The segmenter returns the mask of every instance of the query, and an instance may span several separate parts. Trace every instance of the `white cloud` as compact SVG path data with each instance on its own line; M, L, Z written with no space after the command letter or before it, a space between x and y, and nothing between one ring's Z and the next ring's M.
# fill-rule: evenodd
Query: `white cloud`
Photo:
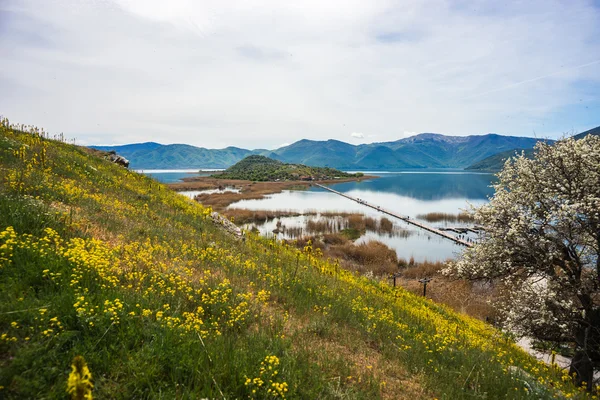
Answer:
M404 131L402 134L402 138L406 138L418 134L417 132Z
M356 132L352 132L350 135L351 137L356 138L363 138L365 137L363 133Z
M399 128L406 125L417 131L464 135L491 132L520 135L586 129L579 121L582 116L597 120L600 88L600 68L594 62L600 53L600 10L586 0L546 0L496 2L430 0L418 1L307 0L297 4L272 0L241 1L145 0L6 0L0 3L0 92L0 111L12 120L36 125L76 138L80 143L154 141L165 143L182 142L208 147L272 148L282 141L293 142L302 138L347 140L349 127L376 134L378 141L397 140Z

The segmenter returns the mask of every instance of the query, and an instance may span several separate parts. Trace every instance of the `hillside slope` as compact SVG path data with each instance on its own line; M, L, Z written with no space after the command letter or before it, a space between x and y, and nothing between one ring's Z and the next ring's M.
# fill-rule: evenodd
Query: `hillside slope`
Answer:
M589 134L599 136L600 134L600 126L597 127L586 131L574 136L575 139L579 139L583 138Z
M184 144L178 144L164 145L152 142L147 143L118 146L89 146L92 148L105 151L115 150L120 155L131 161L131 169L177 169L226 168L249 155L263 152L262 150L254 151L233 147L229 147L222 149L211 149L201 148Z
M463 168L496 153L517 148L532 148L538 139L532 138L504 136L493 134L461 137L427 133L392 142L365 144L357 146L336 140L318 141L304 139L287 146L272 151L266 150L248 150L231 147L224 149L207 149L184 145L162 145L144 150L142 145L106 146L94 147L104 150L113 150L130 160L132 169L173 168L227 168L245 157L255 154L269 157L287 163L342 169L384 169L395 170L409 168Z
M313 166L326 166L334 168L351 169L392 169L415 168L464 168L482 159L499 152L516 148L532 148L538 140L531 138L504 136L493 134L462 137L426 133L392 142L377 143L355 146L335 140L321 141L302 140L285 147L272 151L280 161L303 164Z
M394 142L389 143L388 146L398 151L408 152L412 153L419 152L426 154L435 159L439 167L464 168L480 160L503 151L510 150L517 148L522 148L526 149L533 148L538 139L532 138L508 136L493 134L458 137L447 136L436 134L421 134Z
M515 148L495 154L477 162L465 168L465 169L470 170L493 171L500 171L503 167L506 160L518 153L519 155L523 150L527 158L532 158L534 153L532 149ZM577 140L581 139L590 134L593 135L600 135L600 126L581 133L572 137Z
M514 150L509 150L493 155L475 163L464 169L469 170L489 171L496 172L502 170L503 167L506 160L519 154L524 153L526 157L531 158L533 157L534 151L531 149L512 149Z
M71 362L75 356L83 356L91 372L95 398L282 398L409 399L552 398L579 393L559 371L533 360L492 327L398 288L341 270L335 261L321 259L318 250L307 245L303 251L252 235L241 241L228 235L210 219L211 211L149 178L90 155L87 149L45 139L36 132L22 133L4 125L0 125L0 396L4 399L41 398L65 398Z

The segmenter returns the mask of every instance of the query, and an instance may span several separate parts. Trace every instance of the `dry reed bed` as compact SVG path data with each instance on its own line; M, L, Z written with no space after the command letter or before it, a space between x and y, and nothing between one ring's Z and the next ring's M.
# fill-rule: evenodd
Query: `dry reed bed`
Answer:
M343 234L337 233L330 233L322 236L304 236L292 241L287 241L300 248L304 248L310 244L314 249L318 249L327 257L334 259L338 259L342 267L349 270L358 272L362 274L371 273L376 276L386 276L398 270L398 262L396 252L381 242L375 241L370 241L365 243L357 244L346 238Z
M254 210L246 209L228 208L222 211L222 214L231 219L238 225L243 225L251 223L256 223L261 224L276 218L289 217L296 217L304 214L297 211L287 210Z
M427 288L427 297L449 306L459 312L481 319L494 320L496 312L490 303L498 294L499 288L489 284L449 279L440 272L449 261L429 262L431 261L416 262L412 257L408 260L397 257L396 252L381 242L371 241L357 245L340 233L330 233L320 236L305 236L293 241L288 241L301 249L310 244L314 249L318 249L327 257L339 260L341 267L362 274L371 274L377 279L390 279L395 273L398 277L395 283L414 293L421 295L424 289L418 279L425 278L432 278Z
M252 223L261 224L276 218L304 216L318 216L322 218L338 218L336 217L346 218L352 215L357 215L357 214L346 212L336 212L334 211L322 212L315 210L309 210L302 212L294 210L256 210L237 208L226 208L221 211L221 213L231 219L233 219L236 224L241 225ZM385 226L384 231L388 230L391 232L393 224L388 220L382 224Z
M395 227L392 221L385 217L378 220L375 218L353 213L336 213L332 212L324 213L306 213L300 214L292 211L272 212L265 211L261 212L256 212L249 210L239 213L239 215L247 216L240 220L236 215L236 212L232 213L227 212L224 214L234 216L236 222L242 224L248 223L253 217L254 221L262 223L270 219L269 216L277 217L307 215L316 215L318 218L309 219L301 230L294 230L294 232L300 232L300 234L288 236L295 237L300 237L303 231L310 235L321 234L329 234L336 233L346 230L351 230L362 235L367 231L393 236L406 237L410 236L410 231ZM280 220L277 225L279 232L293 232L288 228L282 225Z
M430 213L417 215L417 218L425 220L428 222L455 222L470 223L475 221L473 217L469 213L463 212L457 214L437 212L432 212Z

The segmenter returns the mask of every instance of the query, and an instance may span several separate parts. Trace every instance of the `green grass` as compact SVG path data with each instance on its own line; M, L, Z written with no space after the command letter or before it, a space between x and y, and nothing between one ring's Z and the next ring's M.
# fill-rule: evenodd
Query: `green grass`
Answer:
M363 233L361 230L354 228L346 228L340 231L340 233L345 237L350 240L355 240L361 237Z

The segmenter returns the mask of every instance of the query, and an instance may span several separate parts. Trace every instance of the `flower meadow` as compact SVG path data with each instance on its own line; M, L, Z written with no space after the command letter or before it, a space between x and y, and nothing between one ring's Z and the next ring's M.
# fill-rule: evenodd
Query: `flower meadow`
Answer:
M538 362L521 351L508 336L486 324L387 284L341 269L337 261L326 259L308 244L303 250L249 233L242 240L232 237L211 220L212 210L174 192L147 177L108 162L100 152L68 144L36 128L10 125L5 119L0 126L0 398L75 398L80 391L88 398L254 398L258 399L297 398L405 398L422 399L501 398L586 398L594 396L572 385L569 376L555 367Z

